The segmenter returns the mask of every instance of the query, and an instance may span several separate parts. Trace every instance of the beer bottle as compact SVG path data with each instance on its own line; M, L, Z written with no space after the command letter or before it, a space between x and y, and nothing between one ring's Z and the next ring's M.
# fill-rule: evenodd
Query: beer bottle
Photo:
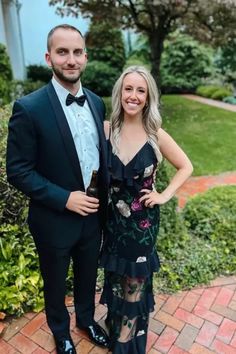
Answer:
M86 193L88 196L98 198L98 171L94 170L92 171L92 175L90 183L88 187L87 188Z

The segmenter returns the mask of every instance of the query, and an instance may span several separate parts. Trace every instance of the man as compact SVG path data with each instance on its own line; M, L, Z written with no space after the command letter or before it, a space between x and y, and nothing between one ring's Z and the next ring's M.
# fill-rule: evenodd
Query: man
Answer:
M66 281L70 260L73 259L74 283L74 301L77 327L86 331L90 339L97 345L108 347L108 338L105 331L94 321L94 302L97 268L97 263L101 240L101 221L104 222L107 199L107 179L106 146L103 125L105 111L103 101L92 92L82 87L80 79L87 62L84 39L79 30L69 25L60 25L53 28L48 35L46 60L53 72L52 81L46 86L15 102L12 116L10 120L7 153L7 172L9 182L30 198L28 223L39 255L40 267L44 282L45 310L48 324L55 338L57 353L76 353L69 331L70 318L65 303ZM89 184L93 170L98 170L98 182L99 198L89 197L85 192Z

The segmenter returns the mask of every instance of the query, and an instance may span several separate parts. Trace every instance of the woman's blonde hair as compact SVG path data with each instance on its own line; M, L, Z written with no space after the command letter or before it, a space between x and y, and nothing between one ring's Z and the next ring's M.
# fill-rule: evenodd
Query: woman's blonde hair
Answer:
M147 84L148 92L147 103L144 108L142 118L143 126L146 132L148 137L148 141L153 148L159 162L162 160L162 157L158 144L157 132L161 125L162 120L158 108L159 103L159 99L158 90L155 81L151 74L145 67L141 66L131 66L126 68L114 85L112 93L112 100L111 127L111 139L113 147L113 153L117 155L121 128L124 120L124 111L121 103L121 99L123 82L125 76L131 73L137 73L142 76L145 80Z

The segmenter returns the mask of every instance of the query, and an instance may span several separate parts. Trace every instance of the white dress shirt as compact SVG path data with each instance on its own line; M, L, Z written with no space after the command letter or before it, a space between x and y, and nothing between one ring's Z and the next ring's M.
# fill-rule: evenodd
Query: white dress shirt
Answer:
M87 101L85 101L84 106L80 106L75 102L66 107L66 98L70 92L57 82L53 76L52 83L59 99L66 117L75 145L81 169L85 189L87 188L90 182L93 170L99 170L99 139L96 125L93 117L89 107ZM82 86L80 83L80 88L76 96L77 98L83 94Z

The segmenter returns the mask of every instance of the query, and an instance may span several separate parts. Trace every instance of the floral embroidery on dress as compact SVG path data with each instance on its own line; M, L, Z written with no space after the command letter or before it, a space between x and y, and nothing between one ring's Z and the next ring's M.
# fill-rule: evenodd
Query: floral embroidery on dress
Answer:
M131 204L131 210L135 212L136 211L141 211L143 208L142 204L139 200L139 198L135 198Z
M146 167L144 171L143 177L145 178L151 176L153 172L154 168L154 167L153 163L152 165Z
M141 220L139 223L139 227L144 230L151 226L151 224L148 219L143 219L145 220Z
M153 178L151 177L147 179L144 181L143 187L145 188L149 188L152 187L153 182Z
M123 200L119 200L117 204L116 205L118 209L121 214L122 215L127 218L131 215L131 212L129 207L128 204L126 204Z

